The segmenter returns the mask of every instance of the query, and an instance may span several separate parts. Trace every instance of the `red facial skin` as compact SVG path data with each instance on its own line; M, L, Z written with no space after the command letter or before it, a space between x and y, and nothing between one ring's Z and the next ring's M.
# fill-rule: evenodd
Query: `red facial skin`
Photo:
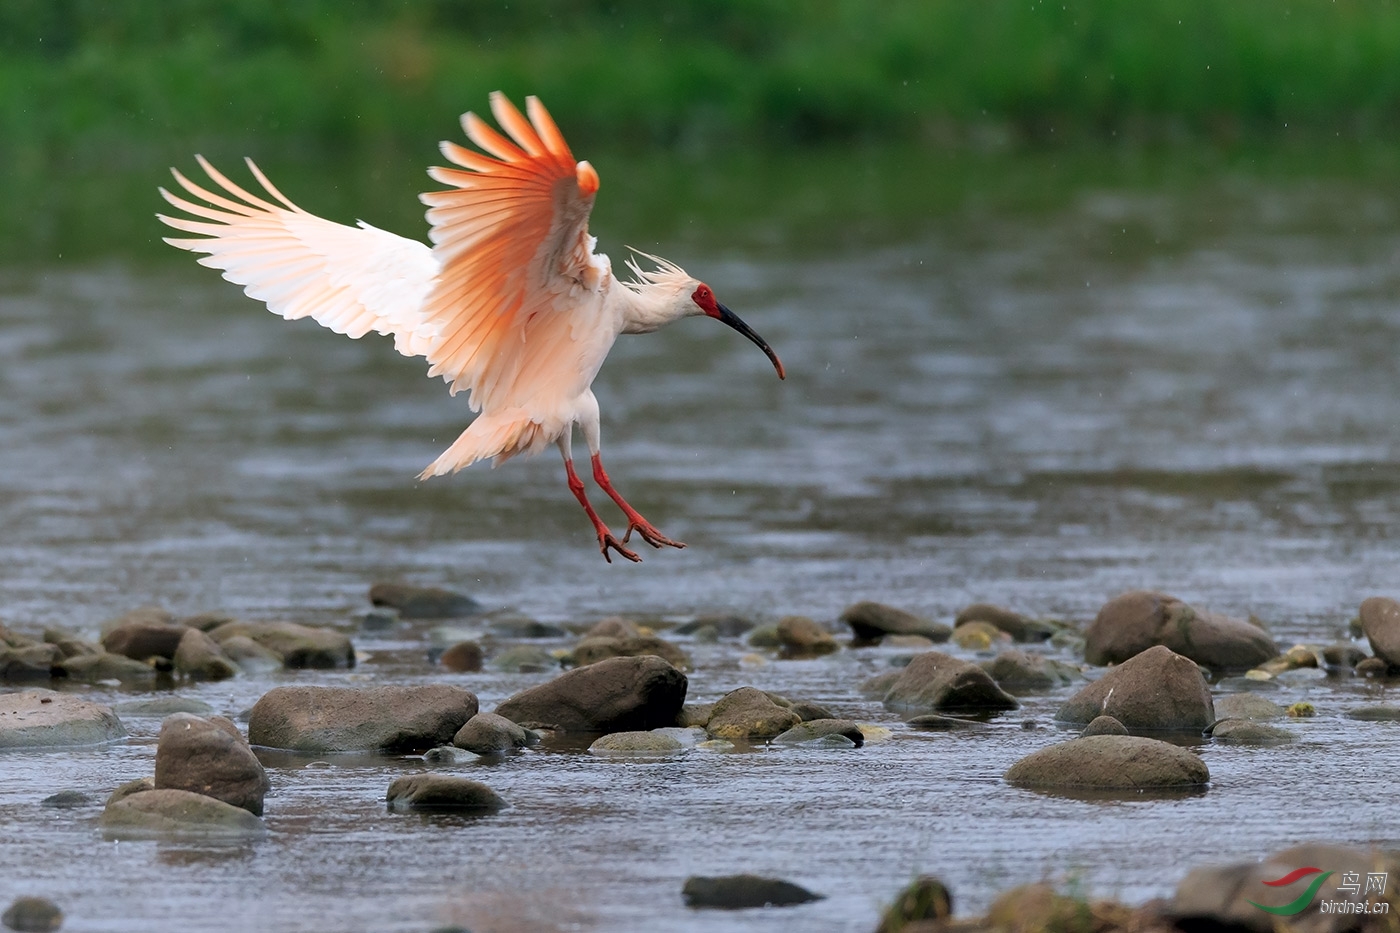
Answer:
M692 295L692 299L706 315L717 319L721 317L718 304L709 286L701 283Z

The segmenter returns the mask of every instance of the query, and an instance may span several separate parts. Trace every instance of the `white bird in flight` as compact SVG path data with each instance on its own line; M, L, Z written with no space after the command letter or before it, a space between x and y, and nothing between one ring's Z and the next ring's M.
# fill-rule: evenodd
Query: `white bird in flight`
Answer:
M716 298L710 288L670 262L643 253L656 267L648 270L629 260L635 281L618 280L606 255L597 253L586 224L599 186L598 174L587 161L576 161L552 118L535 97L526 98L528 121L501 92L490 95L492 111L509 140L470 111L461 120L464 132L482 153L445 140L440 152L459 168L432 167L427 174L450 188L423 194L433 247L368 225L347 226L315 216L294 205L248 158L246 166L274 203L233 183L200 155L196 161L223 193L208 190L171 169L182 189L212 206L197 204L161 188L165 200L191 217L158 216L166 225L201 238L165 238L173 246L206 255L199 259L287 320L309 317L331 330L356 339L371 331L391 335L400 354L426 357L430 376L442 376L454 393L465 386L471 408L480 413L451 446L421 473L420 479L456 471L487 457L497 463L556 444L564 459L569 488L592 521L603 556L611 563L610 550L633 562L641 558L626 546L633 532L653 547L685 547L662 534L614 489L600 459L600 409L590 386L619 334L649 333L679 318L703 314L729 325L764 350L782 379L785 369L770 345ZM571 456L573 425L581 427L597 485L623 510L628 529L619 542L589 503Z

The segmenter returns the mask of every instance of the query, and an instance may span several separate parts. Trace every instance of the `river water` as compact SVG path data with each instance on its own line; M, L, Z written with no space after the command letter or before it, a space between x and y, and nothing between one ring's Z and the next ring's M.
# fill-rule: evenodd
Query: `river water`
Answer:
M427 626L358 634L370 582L390 578L453 588L544 621L581 625L623 611L667 623L722 612L762 621L797 612L831 623L848 603L873 598L946 621L968 602L989 601L1083 625L1116 592L1159 587L1203 608L1265 620L1282 643L1336 641L1363 597L1400 590L1400 369L1400 200L1351 185L1236 183L1180 194L1092 191L1031 216L969 210L904 237L822 251L769 248L744 256L711 242L668 251L772 343L790 374L781 384L755 347L703 318L619 343L595 386L603 410L605 458L617 487L685 551L650 552L641 566L603 563L553 455L418 484L414 477L468 422L467 407L381 338L355 341L273 317L207 269L115 262L0 269L0 619L23 632L54 624L92 635L103 620L141 604L342 626L354 633L363 661L355 670L255 676L180 690L236 717L276 683L463 683L486 708L547 674L440 674L427 661ZM755 661L739 641L700 646L678 639L695 657L689 697L703 702L748 683L893 730L860 750L703 750L648 763L597 759L569 744L458 768L498 789L512 807L485 820L388 815L381 800L390 779L426 767L420 759L330 758L328 766L270 752L269 838L247 845L104 841L95 823L99 808L41 810L38 800L64 787L95 795L151 771L158 720L128 719L132 740L108 748L0 757L0 897L45 893L66 909L68 931L424 931L450 923L476 930L866 931L895 892L918 872L939 874L968 913L1011 884L1039 879L1134 902L1169 893L1192 865L1257 857L1304 839L1400 845L1392 814L1399 725L1346 720L1347 708L1387 699L1384 685L1299 678L1269 696L1316 703L1318 718L1289 724L1301 741L1279 750L1199 746L1214 779L1207 793L1180 799L1087 801L1008 788L999 775L1023 754L1064 738L1050 718L1071 687L1036 696L978 733L916 734L856 689L900 652L860 649L816 661ZM743 871L782 876L828 896L808 907L729 914L686 910L678 893L685 876Z

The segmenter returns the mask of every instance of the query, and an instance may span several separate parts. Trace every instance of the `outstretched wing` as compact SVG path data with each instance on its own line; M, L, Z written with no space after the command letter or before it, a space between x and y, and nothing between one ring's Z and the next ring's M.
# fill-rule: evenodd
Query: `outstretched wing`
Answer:
M444 141L441 153L459 168L430 168L429 176L451 188L424 194L435 258L440 270L425 307L425 319L437 332L426 355L432 366L430 372L469 389L472 409L541 408L578 395L593 378L579 329L589 327L588 314L598 312L597 290L602 261L594 261L587 223L598 186L597 174L587 162L576 162L554 121L535 97L527 98L528 121L502 93L491 94L492 111L509 140L470 112L461 119L465 133L483 153Z
M336 332L358 338L371 331L394 336L397 350L407 356L426 355L438 328L424 317L424 304L437 275L438 263L427 245L362 223L353 227L329 221L302 210L280 193L250 159L246 162L253 175L276 204L247 191L219 172L201 156L196 157L201 167L223 193L208 190L172 169L175 179L185 191L213 206L197 204L161 188L164 199L191 217L158 216L165 224L200 238L165 238L171 245L204 255L200 264L223 270L223 278L245 287L246 295L266 302L270 309L288 320L309 317Z

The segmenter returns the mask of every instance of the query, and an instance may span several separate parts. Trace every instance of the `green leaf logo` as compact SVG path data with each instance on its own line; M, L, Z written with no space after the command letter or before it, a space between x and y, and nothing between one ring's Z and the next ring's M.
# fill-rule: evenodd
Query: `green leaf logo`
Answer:
M1334 872L1328 871L1315 877L1305 891L1296 900L1281 906L1269 906L1250 901L1248 903L1268 913L1279 916L1293 916L1307 908L1323 883ZM1267 885L1276 886L1290 883L1308 874L1319 872L1321 869L1309 868L1295 871L1279 879L1263 882Z

